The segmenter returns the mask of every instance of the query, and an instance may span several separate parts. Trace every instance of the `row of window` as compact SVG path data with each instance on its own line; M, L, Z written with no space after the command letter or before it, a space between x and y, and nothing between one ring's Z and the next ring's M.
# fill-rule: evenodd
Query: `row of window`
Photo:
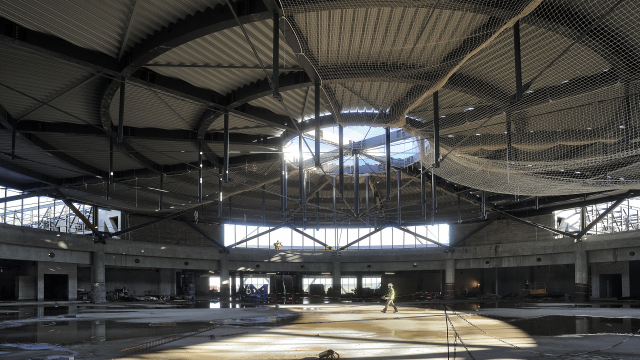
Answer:
M332 277L324 276L303 276L302 282L303 292L309 292L310 285L323 285L325 293L328 289L333 287L333 281ZM342 294L354 293L357 286L357 277L353 276L348 276L344 277L341 277L341 290ZM253 276L244 278L244 286L251 284L258 288L266 284L270 286L270 277ZM362 287L374 290L379 288L381 284L381 276L368 276L366 277L362 277ZM219 276L210 276L210 290L220 290L220 280ZM236 292L241 291L240 286L240 279L237 275L236 280ZM270 289L268 290L271 292L274 290Z
M276 242L280 242L280 250L325 249L322 245L288 228L282 228L266 233L271 228L230 224L226 224L224 230L224 241L226 246L242 242L238 247L253 248L273 248ZM414 235L395 228L386 228L366 238L351 246L350 249L378 249L401 248L417 248L434 247L439 246L422 238L422 236L444 245L449 245L449 224L438 224L436 225L414 226L407 226L406 229L419 235ZM305 229L305 233L314 238L335 248L339 248L373 231L373 228L328 228L324 229ZM261 235L248 241L242 241L257 235Z

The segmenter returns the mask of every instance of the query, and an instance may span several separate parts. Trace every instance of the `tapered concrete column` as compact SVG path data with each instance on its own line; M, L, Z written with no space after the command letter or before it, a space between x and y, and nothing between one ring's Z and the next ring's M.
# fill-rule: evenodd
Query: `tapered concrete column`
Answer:
M159 279L160 283L159 285L160 291L160 295L172 295L176 294L176 269L171 269L161 268L160 271L160 275Z
M575 282L574 297L576 301L584 301L588 299L587 293L588 273L588 256L587 252L584 248L584 244L578 244L579 248L575 252Z
M106 302L105 272L105 254L104 249L105 245L97 243L94 246L94 250L92 253L92 264L91 269L92 273L91 277L92 281L91 285L90 300L93 303L102 303Z
M333 293L329 295L335 298L340 298L341 296L341 270L340 261L336 259L334 259L333 264L333 273L332 271L333 278L332 291Z
M445 299L453 299L455 296L455 259L446 259L445 280Z
M219 264L220 274L220 296L221 300L228 300L230 293L229 269L228 265L228 261L225 259L221 259Z

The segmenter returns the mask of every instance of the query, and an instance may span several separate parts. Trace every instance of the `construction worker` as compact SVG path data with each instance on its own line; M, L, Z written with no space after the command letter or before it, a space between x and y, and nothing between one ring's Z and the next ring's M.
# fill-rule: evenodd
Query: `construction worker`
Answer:
M278 241L277 240L274 244L274 246L275 250L279 250L282 244Z
M397 313L398 311L393 301L395 297L395 291L393 288L393 284L389 282L388 286L388 290L387 294L383 297L386 301L386 303L385 308L380 312L386 313L387 310L390 305L394 308L394 313Z
M525 289L529 289L530 284L528 279L525 279L525 284L524 282L525 288Z

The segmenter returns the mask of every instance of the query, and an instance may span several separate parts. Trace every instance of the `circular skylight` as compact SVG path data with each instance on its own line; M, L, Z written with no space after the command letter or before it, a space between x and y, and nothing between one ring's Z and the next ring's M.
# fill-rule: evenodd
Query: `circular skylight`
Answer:
M349 168L353 169L355 156L359 158L360 174L374 173L384 173L386 160L385 147L385 128L381 127L357 126L343 127L344 161L345 173L352 173ZM420 140L401 129L391 129L391 151L392 167L404 167L412 164L420 160ZM326 173L337 173L339 158L339 128L335 126L321 129L320 147L322 168ZM305 162L305 168L320 171L320 169L314 169L313 156L315 149L315 131L304 132L302 157ZM297 166L300 154L299 149L299 139L297 135L286 144L284 150L286 160ZM425 141L424 145L428 153L429 143Z

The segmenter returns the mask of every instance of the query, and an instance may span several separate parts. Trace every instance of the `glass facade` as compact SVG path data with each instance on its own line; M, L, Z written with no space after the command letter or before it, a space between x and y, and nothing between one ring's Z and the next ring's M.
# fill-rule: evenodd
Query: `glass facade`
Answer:
M418 237L395 228L388 227L364 239L348 248L352 250L407 248L417 248L436 247L437 245ZM237 246L248 248L273 248L273 244L278 240L282 245L280 250L322 250L323 246L306 237L287 228L281 228L243 243ZM337 249L373 231L373 228L319 228L302 230L307 234ZM271 228L265 227L225 224L224 233L224 241L227 246L265 232ZM415 226L407 226L406 229L445 245L449 244L449 224L438 224L437 225Z

